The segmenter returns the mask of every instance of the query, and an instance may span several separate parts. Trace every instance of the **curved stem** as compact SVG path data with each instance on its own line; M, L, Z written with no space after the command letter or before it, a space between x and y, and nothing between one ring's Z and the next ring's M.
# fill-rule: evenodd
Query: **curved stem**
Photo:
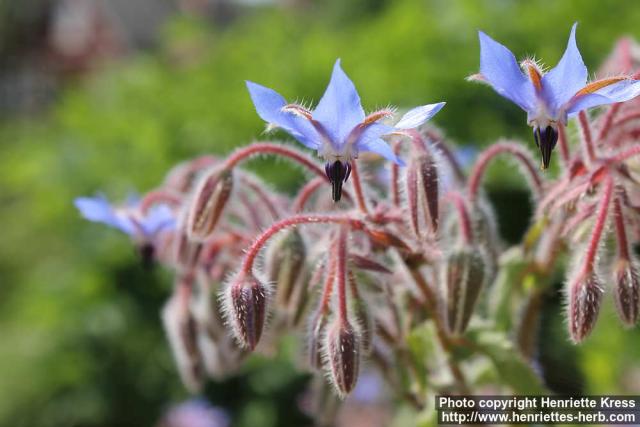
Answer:
M391 199L394 206L400 206L399 174L399 166L393 161L391 165L390 176L390 189ZM391 143L392 150L396 156L399 154L399 151L401 140L396 140Z
M293 211L298 213L303 211L306 204L316 190L323 184L324 184L324 180L319 177L316 177L305 184L300 190L296 198L293 203L292 207Z
M585 111L581 111L578 116L579 118L579 122L582 132L582 136L581 140L583 149L586 155L585 163L590 164L594 162L596 158L596 154L594 145L590 126L587 115Z
M616 235L617 239L618 253L619 258L623 259L628 261L630 258L629 247L625 223L621 204L620 197L615 197L613 202L614 214L614 219Z
M586 274L593 270L596 255L607 220L608 211L612 196L614 184L614 180L610 174L608 174L605 183L600 204L599 205L596 220L590 240L588 245L583 267L583 273Z
M607 135L610 129L621 124L622 119L615 122L613 120L615 116L621 108L622 104L620 103L616 103L611 106L605 114L602 119L603 123L598 134L598 141L602 141Z
M358 207L363 213L368 214L369 212L365 196L363 189L358 165L357 164L357 160L354 159L352 163L351 178L356 198L356 203Z
M225 160L225 168L233 168L239 163L252 157L261 154L273 154L282 156L290 159L298 163L317 175L322 177L328 181L326 174L323 169L314 162L308 158L308 156L294 149L279 144L271 143L257 142L245 147L241 148L233 153Z
M241 180L253 191L261 202L266 207L273 219L277 219L280 215L279 210L276 206L274 202L270 197L268 193L262 185L254 178L250 175L242 173Z
M326 223L347 224L356 229L363 229L365 224L361 221L344 215L299 215L283 219L273 224L258 237L252 244L248 250L241 267L241 271L245 273L251 273L252 268L256 258L261 248L265 245L268 240L280 231L287 228L302 224L313 224Z
M154 190L149 192L144 196L140 202L140 211L144 214L146 214L151 206L155 204L162 203L168 204L174 206L179 206L182 202L182 198L180 193L174 191L168 190L158 189L160 190Z
M626 160L636 155L640 154L640 145L634 145L634 146L613 156L612 160L616 162L621 162Z
M461 235L463 238L465 244L473 244L473 233L470 219L468 210L464 200L459 192L451 191L445 196L444 200L452 202L454 205L458 214L458 219Z
M531 158L530 153L519 145L508 142L500 142L494 144L482 153L475 165L471 173L468 186L469 190L469 194L472 201L476 199L483 176L489 163L498 155L504 153L510 154L523 165L530 179L531 187L537 198L542 192L542 181L536 169L535 164Z

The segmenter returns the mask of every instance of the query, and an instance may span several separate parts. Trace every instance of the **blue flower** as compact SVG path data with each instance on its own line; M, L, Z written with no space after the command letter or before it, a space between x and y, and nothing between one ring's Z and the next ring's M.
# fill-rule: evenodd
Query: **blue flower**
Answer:
M480 60L480 72L469 79L485 82L492 86L496 92L513 102L528 113L528 124L533 127L535 140L542 153L542 167L546 169L549 165L551 153L558 139L558 125L566 125L568 119L584 109L630 100L640 94L640 81L630 79L624 76L607 78L587 83L588 73L574 39L577 23L572 28L567 47L559 63L547 73L543 73L534 60L526 59L519 65L511 51L482 32L479 32L481 53Z
M137 208L138 201L130 201L126 206L119 208L112 206L106 198L100 195L95 197L82 197L74 199L74 204L84 218L94 222L99 222L108 225L121 231L138 240L147 241L151 239L161 231L175 226L175 218L171 209L165 205L156 205L152 207L143 215Z
M358 93L353 83L340 67L340 60L336 60L331 79L323 96L313 111L307 109L300 105L288 103L281 95L269 88L247 81L246 84L258 115L271 126L282 128L307 147L315 150L327 160L326 173L333 186L335 201L340 199L342 183L346 181L351 170L351 161L356 158L360 152L373 152L401 165L404 164L394 153L390 146L381 138L386 135L418 127L432 117L444 106L445 102L417 107L407 112L394 127L381 122L394 113L389 109L380 110L369 115L365 115Z

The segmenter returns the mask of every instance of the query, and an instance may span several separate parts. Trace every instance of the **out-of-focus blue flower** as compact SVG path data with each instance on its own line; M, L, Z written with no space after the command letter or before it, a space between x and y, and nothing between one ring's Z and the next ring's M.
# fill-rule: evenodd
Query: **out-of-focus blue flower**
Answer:
M271 126L282 128L307 147L315 150L327 160L326 173L334 188L334 200L339 200L342 183L346 181L351 169L351 161L358 156L358 152L374 152L387 159L402 165L403 163L395 154L389 145L381 138L386 135L418 127L432 117L444 106L444 102L416 107L408 112L393 126L382 123L382 120L393 115L393 109L384 109L365 116L358 93L353 83L340 67L340 60L336 60L331 79L323 96L313 111L297 104L290 104L279 94L273 90L249 81L246 84L258 115Z
M485 82L492 86L496 92L515 103L527 113L527 120L534 130L534 138L542 153L543 168L547 168L550 160L551 153L558 139L558 124L566 125L568 119L583 110L594 107L629 100L640 95L640 81L621 76L607 78L587 83L588 73L574 39L577 23L572 27L567 47L559 63L545 74L536 62L528 58L519 65L511 51L482 32L479 32L480 48L480 72L469 79Z
M138 202L131 200L124 207L115 207L103 196L99 195L94 197L81 197L74 200L75 205L85 219L95 222L99 222L108 225L121 231L135 238L142 239L151 239L162 230L170 228L175 225L175 218L171 209L165 205L156 205L152 207L143 215L137 208Z
M159 425L162 427L227 427L231 424L229 417L225 411L211 405L206 401L202 399L193 399L173 407L167 413Z

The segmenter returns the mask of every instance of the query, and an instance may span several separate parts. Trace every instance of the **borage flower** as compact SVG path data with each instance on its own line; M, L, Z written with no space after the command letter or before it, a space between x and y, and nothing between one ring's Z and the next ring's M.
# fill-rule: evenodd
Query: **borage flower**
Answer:
M84 218L91 221L102 223L119 230L130 236L138 245L144 261L150 261L153 256L153 240L162 231L175 227L175 218L173 212L168 206L163 204L152 206L146 213L142 213L138 207L138 200L132 199L121 207L113 206L102 194L94 197L79 197L74 200L74 204Z
M568 119L583 110L590 108L629 100L640 94L640 81L634 80L626 76L611 77L587 83L588 73L576 44L575 35L577 23L572 27L567 47L559 63L547 73L544 73L536 62L530 59L523 60L519 66L512 52L507 48L484 33L479 31L481 53L480 62L480 73L472 76L468 79L488 83L502 96L510 100L527 112L528 124L533 127L534 139L542 154L542 168L546 169L549 164L552 151L558 141L558 125L566 125Z
M408 112L393 126L382 123L382 120L393 115L394 111L390 109L384 109L365 115L357 90L352 82L340 67L340 60L336 60L331 79L323 96L313 111L298 104L289 104L281 95L269 88L247 81L247 86L258 115L272 126L282 128L307 147L316 150L327 162L325 168L327 176L332 184L334 201L340 200L342 185L348 179L351 169L351 162L362 152L373 152L400 165L404 164L394 153L390 146L381 138L387 135L418 127L432 117L444 106L444 102L416 107Z

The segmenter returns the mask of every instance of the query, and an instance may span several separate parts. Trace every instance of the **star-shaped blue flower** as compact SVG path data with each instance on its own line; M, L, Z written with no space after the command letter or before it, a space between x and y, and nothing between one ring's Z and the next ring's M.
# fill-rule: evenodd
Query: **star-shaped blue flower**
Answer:
M519 65L511 51L482 32L479 32L481 53L480 58L480 72L469 79L485 82L492 86L496 92L515 103L527 113L528 124L533 127L535 140L542 153L542 167L546 169L549 165L551 153L558 139L558 124L566 125L568 119L584 109L630 100L640 94L640 81L623 76L607 78L587 83L588 73L574 39L577 23L572 28L567 47L559 63L547 73L543 73L539 66L532 60L525 60Z
M282 128L307 147L315 150L326 159L326 173L333 186L333 197L337 202L340 198L342 184L348 179L351 168L351 161L356 158L360 152L374 152L387 159L402 165L403 163L394 153L390 146L381 138L386 135L418 127L437 113L445 104L444 102L417 107L408 112L393 126L382 123L383 119L393 115L393 111L387 108L365 116L358 93L353 83L340 67L340 60L336 60L331 79L323 96L313 111L296 104L290 104L279 94L273 90L249 81L246 84L258 115L272 126Z
M117 229L127 234L137 240L143 242L153 239L160 231L171 228L175 226L175 218L171 209L165 205L156 205L152 207L143 215L137 208L137 201L132 201L122 208L112 206L106 198L100 195L95 197L81 197L74 200L75 207L79 210L83 217L91 221L105 224Z

